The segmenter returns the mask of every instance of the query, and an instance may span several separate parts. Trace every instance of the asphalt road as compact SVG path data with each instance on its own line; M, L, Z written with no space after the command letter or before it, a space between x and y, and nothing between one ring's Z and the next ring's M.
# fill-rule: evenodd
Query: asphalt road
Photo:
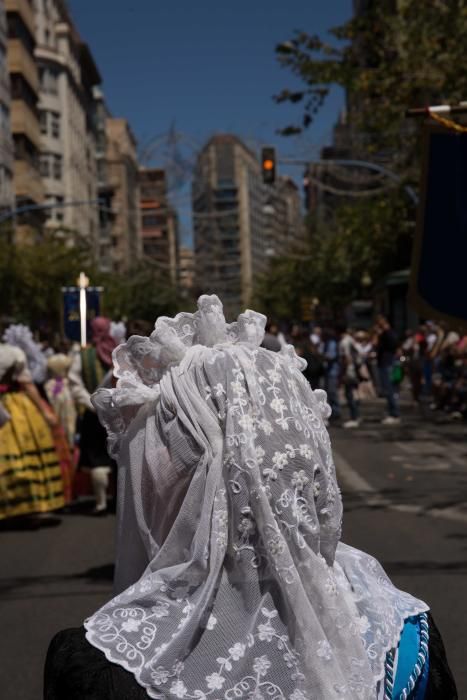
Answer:
M376 555L396 584L428 602L444 637L449 659L458 684L460 698L467 698L467 454L466 426L420 420L416 412L405 411L403 425L398 428L382 428L377 421L383 409L377 403L365 409L365 420L361 428L350 433L338 427L332 429L335 458L345 504L344 541ZM42 696L42 670L48 644L55 632L66 627L78 626L111 595L114 517L95 519L82 513L63 516L58 526L30 531L10 529L0 531L0 697L4 700L40 700Z
M393 429L379 425L384 405L376 403L364 409L364 419L360 428L349 432L338 427L331 430L336 467L344 501L343 541L376 556L396 585L428 603L443 637L449 662L456 679L460 699L467 698L467 430L466 424L454 424L437 416L422 421L417 410L404 409L402 425Z

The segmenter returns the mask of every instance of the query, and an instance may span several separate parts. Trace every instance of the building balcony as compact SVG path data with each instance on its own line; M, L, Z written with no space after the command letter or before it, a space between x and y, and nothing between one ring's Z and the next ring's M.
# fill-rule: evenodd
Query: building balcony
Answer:
M1 102L5 105L9 105L11 98L11 91L10 82L8 77L5 73L5 75L0 76L0 98Z
M17 199L19 198L32 201L38 204L43 203L44 193L43 183L38 170L25 160L16 160L14 166L14 183Z
M13 142L11 136L10 130L5 128L6 129L0 129L0 147L1 157L0 161L2 165L6 167L11 169L13 163L14 157L14 153Z
M29 0L5 0L5 8L6 12L16 13L20 15L24 23L33 37L35 36L35 27L34 10L32 4Z
M11 128L12 134L24 134L39 150L41 142L41 136L39 123L36 116L25 102L21 100L13 100L11 104Z
M8 45L7 57L9 73L18 73L22 75L37 95L40 88L38 72L36 65L33 58L28 51L20 39L10 39Z

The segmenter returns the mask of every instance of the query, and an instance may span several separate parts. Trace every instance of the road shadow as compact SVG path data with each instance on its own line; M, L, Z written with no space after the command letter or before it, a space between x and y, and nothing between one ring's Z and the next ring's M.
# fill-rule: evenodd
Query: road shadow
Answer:
M22 598L32 598L36 597L33 591L25 591L21 594L21 589L37 586L42 588L56 584L65 584L79 581L91 584L100 584L111 585L114 577L114 564L109 563L101 566L92 567L82 572L71 574L51 574L40 576L0 578L0 597L8 600L12 600ZM61 591L58 593L54 592L49 594L39 594L37 597L67 596L67 591Z
M413 576L434 573L458 575L465 575L467 572L467 561L442 562L419 560L412 560L408 561L388 561L382 562L382 565L388 575L408 575Z

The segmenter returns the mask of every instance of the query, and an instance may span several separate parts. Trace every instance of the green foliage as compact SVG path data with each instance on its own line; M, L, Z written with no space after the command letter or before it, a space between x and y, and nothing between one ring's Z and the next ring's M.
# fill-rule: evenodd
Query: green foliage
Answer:
M301 299L315 297L333 313L337 314L349 302L365 293L361 280L365 274L376 280L406 264L411 231L407 224L399 224L407 221L407 199L397 191L388 196L373 198L369 207L366 200L343 205L336 210L334 217L320 224L310 222L312 233L308 252L274 259L266 276L259 280L255 292L256 301L261 311L274 318L301 318Z
M361 278L368 275L376 282L391 271L409 266L412 235L416 211L402 188L405 184L418 185L421 151L419 122L405 118L406 108L443 102L456 103L467 99L467 73L464 68L464 55L467 42L467 0L432 0L428 3L417 0L380 0L369 4L368 10L329 32L329 41L301 31L275 49L280 63L302 81L303 87L293 91L286 89L275 97L276 102L296 103L302 112L300 122L280 130L285 135L299 133L310 126L333 86L339 86L346 91L347 125L345 146L350 157L368 161L380 160L400 177L401 185L388 189L386 194L356 200L334 197L332 215L309 221L312 238L307 259L300 260L285 258L274 261L266 278L259 281L256 292L260 306L277 316L298 316L300 298L316 296L328 307L338 309L363 293Z
M180 299L176 290L167 278L157 267L149 262L140 262L125 274L119 275L112 274L100 275L99 279L104 289L103 301L105 313L114 318L137 319L146 320L152 324L161 315L175 315L180 309Z
M59 328L61 304L61 287L74 285L81 269L89 269L89 249L85 246L70 248L58 240L46 239L33 245L22 245L3 242L1 246L0 265L0 282L1 316L9 318L36 326L40 323L49 323Z
M297 31L292 40L279 45L276 50L279 61L303 81L305 87L298 91L283 90L276 98L277 102L286 101L303 104L301 124L288 127L282 133L296 133L311 124L314 116L324 102L332 86L339 85L346 91L350 120L356 132L365 137L359 141L359 148L368 154L391 152L401 173L418 161L418 129L406 121L405 112L406 108L441 102L455 103L467 99L467 73L464 69L464 56L467 43L467 2L463 0L432 0L428 3L417 0L404 0L397 3L387 0L370 3L370 8L361 15L330 31L331 41Z
M91 284L103 286L103 312L112 318L143 319L152 323L160 315L176 313L179 309L179 301L176 291L154 266L148 263L140 263L127 273L119 275L98 273L92 262L89 248L84 244L76 245L72 248L55 239L46 238L39 243L22 245L3 242L0 251L0 319L5 323L10 321L23 322L34 328L42 326L58 331L61 326L62 300L61 287L75 285L80 271L84 270L91 280Z

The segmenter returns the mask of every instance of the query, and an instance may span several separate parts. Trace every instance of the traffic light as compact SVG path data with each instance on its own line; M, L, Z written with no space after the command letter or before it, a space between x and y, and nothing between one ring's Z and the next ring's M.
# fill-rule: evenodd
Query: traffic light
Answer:
M268 185L274 184L276 175L276 158L275 149L272 147L266 147L262 149L262 172L263 182Z

